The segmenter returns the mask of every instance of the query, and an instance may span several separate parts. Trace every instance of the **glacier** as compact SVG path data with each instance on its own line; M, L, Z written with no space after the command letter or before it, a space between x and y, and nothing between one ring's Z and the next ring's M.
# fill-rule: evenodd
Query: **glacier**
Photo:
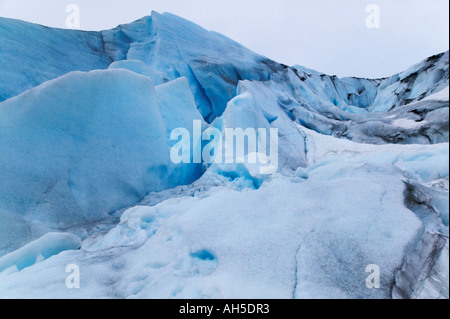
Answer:
M449 298L448 228L449 224L449 51L436 54L400 73L384 79L338 78L299 65L287 66L260 55L230 39L170 13L153 13L149 16L113 29L96 32L56 29L7 18L0 18L0 298L300 298ZM195 136L193 123L199 123L200 133L213 129L226 136L227 129L277 129L277 168L270 174L260 174L263 163L195 162L192 157L206 146L204 142L192 144L191 162L175 164L170 157L173 130L183 128ZM80 268L80 289L66 288L66 266L75 264ZM366 266L377 265L380 270L380 288L368 288ZM266 140L260 141L265 152L274 147Z

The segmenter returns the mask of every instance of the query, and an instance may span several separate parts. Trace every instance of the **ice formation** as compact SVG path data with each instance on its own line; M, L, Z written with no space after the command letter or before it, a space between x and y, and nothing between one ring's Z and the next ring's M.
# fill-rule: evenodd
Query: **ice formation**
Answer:
M428 58L405 71L384 79L337 78L300 66L285 66L255 53L228 38L173 15L153 12L151 16L101 32L72 31L52 28L0 17L0 298L448 298L449 156L449 51ZM274 173L262 174L258 163L195 161L206 144L195 131L197 123L201 134L213 131L226 135L227 129L276 129L277 164ZM188 163L173 163L170 152L175 143L170 133L183 127L192 139ZM80 289L66 288L66 266L74 263L80 270ZM380 270L380 288L367 287L367 265L377 265ZM258 137L257 143L268 156L270 140ZM243 157L264 156L247 152Z

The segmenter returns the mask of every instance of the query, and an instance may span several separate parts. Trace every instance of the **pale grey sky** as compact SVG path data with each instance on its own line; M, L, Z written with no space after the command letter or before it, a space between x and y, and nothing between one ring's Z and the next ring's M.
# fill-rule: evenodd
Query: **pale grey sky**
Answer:
M390 76L431 55L449 50L449 0L443 0L38 0L0 0L0 16L15 18L50 26L64 28L67 15L65 9L68 4L77 4L80 9L81 29L88 30L108 29L124 23L130 22L149 14L154 10L160 12L170 12L190 20L208 29L219 32L241 43L254 51L282 63L290 65L299 64L331 75L346 76L379 77ZM366 28L366 6L373 3L380 7L380 28Z

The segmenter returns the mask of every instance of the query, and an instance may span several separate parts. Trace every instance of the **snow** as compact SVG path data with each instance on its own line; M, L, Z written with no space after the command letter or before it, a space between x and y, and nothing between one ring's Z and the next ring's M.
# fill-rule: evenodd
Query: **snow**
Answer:
M371 162L379 164L385 163L389 163L397 166L405 172L407 176L423 183L427 183L449 176L448 160L449 152L448 143L437 144L433 145L393 145L389 144L385 145L374 145L357 143L349 140L339 139L319 134L311 130L303 128L307 135L308 145L308 164L313 167L322 165L322 161L329 161L324 159L331 157L341 160Z
M49 274L68 262L80 265L81 273L85 286L76 292L57 286L64 278L62 273L51 288L44 292L45 297L65 296L69 297L86 296L94 298L114 297L127 298L320 298L383 298L389 296L391 283L396 270L402 264L404 251L415 243L422 231L422 224L415 214L403 206L404 176L401 170L392 165L368 163L364 160L351 162L328 157L321 164L308 169L308 179L300 184L294 176L273 175L271 179L263 181L259 189L248 188L237 191L221 185L204 190L194 196L184 196L166 200L155 206L135 206L124 213L119 224L105 235L84 242L81 250L64 253L34 267L40 278L48 278ZM383 281L381 290L368 290L365 285L365 266L375 263L381 267ZM21 285L22 280L40 281L25 272L22 276L2 276L1 280L10 298L15 296L13 287ZM116 288L111 292L107 280L113 280Z
M80 248L81 244L81 240L73 234L49 232L42 237L9 254L0 257L0 271L12 272L8 268L13 267L12 271L20 271L37 263L56 255L65 250L72 250Z
M390 296L390 285L398 268L402 265L404 254L413 247L423 231L423 224L416 214L404 206L403 200L405 173L409 173L409 167L403 163L407 159L414 162L424 170L432 170L433 166L422 160L425 154L441 153L448 158L448 145L365 145L318 134L314 131L306 130L311 162L308 169L300 168L292 177L276 174L259 182L260 187L230 188L227 183L242 185L239 178L194 192L194 196L189 195L189 185L182 196L169 198L154 206L139 205L131 208L122 214L120 223L106 234L84 240L80 250L68 251L33 266L33 273L26 269L17 274L0 273L0 279L4 288L0 292L2 297L33 297L34 290L23 291L14 288L26 284L37 288L42 278L52 278L50 288L39 291L45 298L67 297L112 298L372 298L386 298ZM62 287L66 274L60 270L68 263L80 265L83 286L75 291ZM382 271L381 289L367 289L365 285L365 266L376 263ZM200 185L207 185L220 172L210 169L199 181ZM442 176L449 172L441 171Z
M447 85L447 87L438 92L426 97L423 101L432 100L448 101L449 99L449 88Z
M418 122L408 119L404 119L398 119L393 121L392 124L400 127L406 129L412 129L417 128L422 126L427 123L425 122Z

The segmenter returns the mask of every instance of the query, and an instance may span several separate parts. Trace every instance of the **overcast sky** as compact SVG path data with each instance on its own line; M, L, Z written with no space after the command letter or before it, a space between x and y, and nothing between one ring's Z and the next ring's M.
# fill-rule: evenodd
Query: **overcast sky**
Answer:
M217 31L241 43L254 51L282 63L290 65L299 64L331 75L368 77L372 78L390 76L431 55L449 50L449 0L443 0L38 0L0 0L0 16L20 19L49 26L65 28L65 22L68 15L65 10L68 4L77 4L80 9L80 28L86 30L97 30L108 29L137 19L150 14L152 10L177 14L208 29ZM380 28L367 28L366 20L370 13L365 12L368 4L377 4L380 9Z

